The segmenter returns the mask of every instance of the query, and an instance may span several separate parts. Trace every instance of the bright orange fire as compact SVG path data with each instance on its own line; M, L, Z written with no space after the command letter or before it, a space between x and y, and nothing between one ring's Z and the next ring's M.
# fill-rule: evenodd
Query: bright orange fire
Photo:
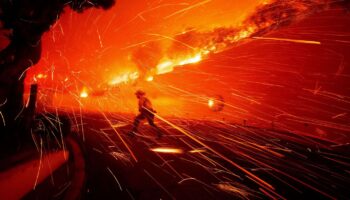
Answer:
M168 73L174 70L174 68L178 66L182 66L188 64L192 64L200 62L202 59L202 54L200 53L197 54L191 57L184 59L180 59L176 61L172 60L166 60L160 63L156 66L156 74L163 74Z
M88 91L86 87L83 87L82 92L81 90L80 97L83 98L87 98L89 96Z
M136 72L128 72L115 77L110 81L109 80L109 85L118 85L124 83L124 84L129 83L139 78L139 72L135 71Z
M214 101L213 99L209 99L208 101L208 105L211 109L213 107L215 102Z
M197 63L201 61L203 56L201 53L199 53L195 55L194 56L183 59L173 60L166 60L160 63L156 66L155 67L155 74L158 75L165 74L173 71L175 67L184 65ZM110 81L109 80L109 85L114 85L112 86L123 84L131 83L136 80L140 78L139 72L137 71L133 71L135 72L127 72L122 74L115 77ZM150 75L145 78L145 82L146 81L150 82L154 80L154 75Z

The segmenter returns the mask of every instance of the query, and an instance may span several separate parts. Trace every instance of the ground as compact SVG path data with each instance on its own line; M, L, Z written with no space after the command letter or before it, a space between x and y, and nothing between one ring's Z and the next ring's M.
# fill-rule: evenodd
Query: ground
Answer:
M140 134L131 138L127 134L131 127L132 116L105 113L99 114L85 113L75 117L84 123L76 127L82 140L87 159L87 185L84 197L88 199L106 199L114 196L126 199L239 199L243 198L256 199L264 199L270 197L292 199L307 199L311 196L315 199L327 199L331 198L346 199L350 194L346 187L350 184L349 163L349 146L339 146L331 143L277 130L252 127L247 125L229 124L223 121L214 123L207 121L188 120L184 121L174 118L166 121L156 120L166 135L161 139L157 139L154 131L146 123L140 127ZM172 153L162 153L151 151L159 147L181 151Z

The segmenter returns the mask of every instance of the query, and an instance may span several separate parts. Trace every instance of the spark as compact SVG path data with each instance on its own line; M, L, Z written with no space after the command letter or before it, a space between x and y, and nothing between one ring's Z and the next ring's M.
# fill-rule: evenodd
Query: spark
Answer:
M138 160L133 152L129 146L124 140L121 136L120 134L113 125L111 121L109 120L105 114L106 113L101 112L101 113L112 128L113 130L117 135L127 149L134 160L136 162L138 162Z
M188 6L188 7L175 12L163 18L166 19L167 19L176 15L187 11L197 7L201 6L210 2L212 1L210 0L207 0L200 2L191 6Z
M196 138L191 134L179 127L165 119L158 115L159 114L154 113L154 114L159 119L173 127L175 129L184 134L190 138L194 141L201 145L212 152L213 153L220 157L224 160L231 164L235 167L242 171L255 180L261 185L267 187L271 189L274 189L274 187L247 170L231 160L225 156L207 145L203 142ZM149 112L153 112L149 110Z
M114 178L117 183L120 190L121 191L123 191L119 181L118 180L115 175L108 166L107 169L111 174Z
M308 44L321 45L321 42L317 41L307 40L293 39L283 38L267 37L252 37L253 39L268 40L283 41L297 43Z
M35 187L36 188L39 177L39 176L41 169L42 165L43 153L43 141L41 137L40 139L40 156L38 170L36 176L35 182L33 188L35 191Z
M160 181L156 181L158 180L154 178L148 171L144 169L144 171L157 185L165 192L172 198L170 199L175 199L168 190L165 190L167 189L163 186L161 186L163 185L158 182Z
M193 153L203 153L207 151L204 149L194 149L188 152Z
M0 116L1 114L2 121L4 125L5 126L6 126L6 122L2 112L0 110Z

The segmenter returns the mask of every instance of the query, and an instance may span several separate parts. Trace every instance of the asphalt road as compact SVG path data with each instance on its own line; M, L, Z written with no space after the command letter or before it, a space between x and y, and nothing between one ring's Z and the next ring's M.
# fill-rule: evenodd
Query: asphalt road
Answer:
M247 199L267 199L271 198L282 199L346 199L350 197L348 187L350 183L350 149L348 145L338 146L331 143L310 138L291 133L270 129L266 129L226 123L221 121L214 122L174 119L156 119L157 124L164 131L164 137L157 139L155 131L147 124L141 124L139 135L130 138L127 134L131 127L132 116L127 116L115 114L102 114L83 113L85 114L71 116L77 123L76 129L82 141L86 155L87 167L87 182L86 189L83 193L84 199ZM154 152L156 148L165 151L175 151L171 153Z

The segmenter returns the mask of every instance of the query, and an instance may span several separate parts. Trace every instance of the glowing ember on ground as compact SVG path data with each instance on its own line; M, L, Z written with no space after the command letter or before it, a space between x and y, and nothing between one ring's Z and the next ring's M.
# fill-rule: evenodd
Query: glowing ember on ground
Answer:
M159 153L163 153L176 154L182 154L183 152L183 150L182 149L172 148L163 147L160 147L156 148L150 149L151 151Z
M213 99L209 99L208 101L208 105L210 108L214 106L214 102L215 103Z
M83 87L82 92L81 90L80 97L83 98L87 98L89 95L86 87Z
M41 73L40 73L35 77L39 79L45 78L48 76Z

